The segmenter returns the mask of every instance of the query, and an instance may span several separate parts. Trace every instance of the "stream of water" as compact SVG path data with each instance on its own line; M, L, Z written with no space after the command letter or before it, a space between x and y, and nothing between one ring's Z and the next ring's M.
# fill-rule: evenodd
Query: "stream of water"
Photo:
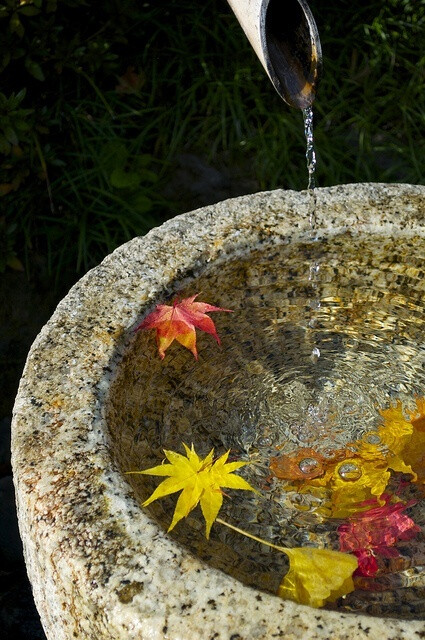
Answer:
M304 131L306 142L306 159L308 175L307 191L308 193L308 216L310 228L309 238L311 242L317 242L317 236L316 230L317 224L317 196L315 188L316 186L316 156L314 142L313 115L313 109L312 106L303 109ZM321 303L318 293L318 282L320 270L319 262L317 260L310 262L309 269L309 280L311 287L311 296L309 302L311 309L317 311L320 309ZM318 344L313 344L311 354L312 361L316 363L320 355L320 350ZM317 322L317 315L312 315L309 322L313 330Z
M307 186L309 197L309 205L308 210L309 220L312 237L314 237L314 232L316 228L316 208L317 204L316 199L315 185L316 180L315 176L316 172L316 156L314 142L313 117L313 109L311 106L303 109L304 131L306 142L306 156L308 175L308 182Z

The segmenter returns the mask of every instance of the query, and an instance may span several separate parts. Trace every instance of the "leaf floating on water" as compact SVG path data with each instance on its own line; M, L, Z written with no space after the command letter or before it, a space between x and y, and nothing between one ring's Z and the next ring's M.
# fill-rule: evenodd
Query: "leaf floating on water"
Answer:
M328 602L332 602L354 590L352 575L357 568L358 562L355 556L331 550L311 548L284 549L290 560L290 567L278 590L279 596L296 602L318 608L323 606Z
M211 527L217 517L223 501L223 493L220 488L229 488L256 491L248 482L233 472L249 463L245 462L227 462L229 450L214 462L214 452L213 448L205 458L200 458L194 449L193 444L190 449L183 443L187 457L171 450L163 450L169 462L144 470L127 473L163 476L170 476L163 480L150 497L141 506L147 506L156 500L176 492L182 491L176 505L172 521L168 530L171 531L180 520L188 515L199 503L206 523L206 537L209 538Z
M281 547L252 534L217 517L217 522L245 536L288 555L290 563L289 569L282 581L277 592L277 596L303 604L318 608L329 602L333 602L337 599L353 591L354 587L352 576L358 566L358 562L355 556L337 551L307 547L301 548L291 548Z
M175 340L190 350L197 360L198 356L196 345L196 328L211 334L220 345L220 340L213 322L207 313L219 311L230 312L233 311L201 302L194 302L199 293L179 302L174 302L172 306L168 305L157 305L155 310L150 313L135 330L155 329L159 355L162 360L165 356L165 351L171 344Z

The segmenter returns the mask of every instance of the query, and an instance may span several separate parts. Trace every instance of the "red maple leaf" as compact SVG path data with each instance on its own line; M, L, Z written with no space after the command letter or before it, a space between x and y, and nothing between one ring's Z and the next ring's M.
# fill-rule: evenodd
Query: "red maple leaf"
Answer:
M150 313L136 329L156 329L156 336L159 354L162 360L165 356L165 351L175 339L191 351L196 359L199 359L196 347L196 328L211 334L220 345L220 340L212 319L205 314L212 312L219 311L231 312L232 311L201 302L194 302L197 294L178 302L177 300L171 305L157 305L155 310Z
M379 566L373 551L372 549L361 549L357 550L354 550L353 553L358 559L358 567L352 575L355 576L372 577L378 572Z
M372 576L379 569L375 556L394 557L398 555L398 551L394 547L399 541L408 540L416 536L421 530L407 514L402 512L416 503L413 499L407 503L400 502L393 504L389 503L390 497L387 493L380 496L387 502L384 506L376 507L364 512L353 515L349 520L338 527L341 551L354 553L359 561L359 566L355 575Z
M402 502L381 506L356 514L338 528L340 539L341 551L351 551L368 548L391 547L401 540L408 540L417 535L421 530L409 516L402 512L415 503L415 501L411 501L406 504ZM381 497L386 498L386 493Z

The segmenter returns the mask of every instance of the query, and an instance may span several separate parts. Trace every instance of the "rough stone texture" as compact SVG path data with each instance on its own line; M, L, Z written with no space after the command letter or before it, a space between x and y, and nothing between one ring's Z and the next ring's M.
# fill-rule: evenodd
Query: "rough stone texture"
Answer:
M109 387L124 352L133 344L135 323L163 296L198 273L206 263L249 251L249 247L276 243L308 233L307 193L277 191L236 198L179 217L119 248L73 287L37 338L29 354L16 401L12 429L13 464L20 527L27 567L40 617L49 640L211 639L226 640L284 639L414 640L425 637L425 622L373 618L310 609L249 588L188 554L140 509L130 487L114 463L105 410ZM353 234L377 229L395 235L400 229L425 234L425 188L420 186L357 184L318 190L318 219L321 233L330 234L349 226Z

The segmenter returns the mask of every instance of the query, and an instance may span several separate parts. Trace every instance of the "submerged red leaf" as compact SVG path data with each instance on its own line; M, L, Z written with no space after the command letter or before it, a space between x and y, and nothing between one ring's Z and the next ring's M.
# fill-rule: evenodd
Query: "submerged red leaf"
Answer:
M401 540L409 540L421 530L410 517L402 511L416 503L412 501L406 504L402 502L376 507L366 511L355 514L345 523L338 528L341 551L352 551L359 549L387 547L392 546ZM388 501L388 496L384 496Z
M361 549L359 550L354 550L353 553L357 558L358 562L358 567L353 574L353 576L358 576L371 577L375 575L378 571L379 567L377 560L372 549Z
M340 546L341 551L354 553L358 559L359 565L356 575L371 576L379 569L375 556L392 557L398 553L393 547L400 541L410 539L416 536L421 530L409 516L403 512L416 502L412 501L406 503L400 502L389 504L390 497L387 493L380 497L386 500L386 504L353 515L349 520L338 527Z
M156 329L156 336L159 354L162 360L165 356L165 351L175 339L191 351L197 360L198 356L196 345L196 329L202 330L212 335L220 345L220 340L212 320L206 313L218 311L231 312L231 310L218 307L202 302L194 302L198 294L179 301L174 302L172 306L168 305L157 305L156 309L146 317L136 330L149 329Z

